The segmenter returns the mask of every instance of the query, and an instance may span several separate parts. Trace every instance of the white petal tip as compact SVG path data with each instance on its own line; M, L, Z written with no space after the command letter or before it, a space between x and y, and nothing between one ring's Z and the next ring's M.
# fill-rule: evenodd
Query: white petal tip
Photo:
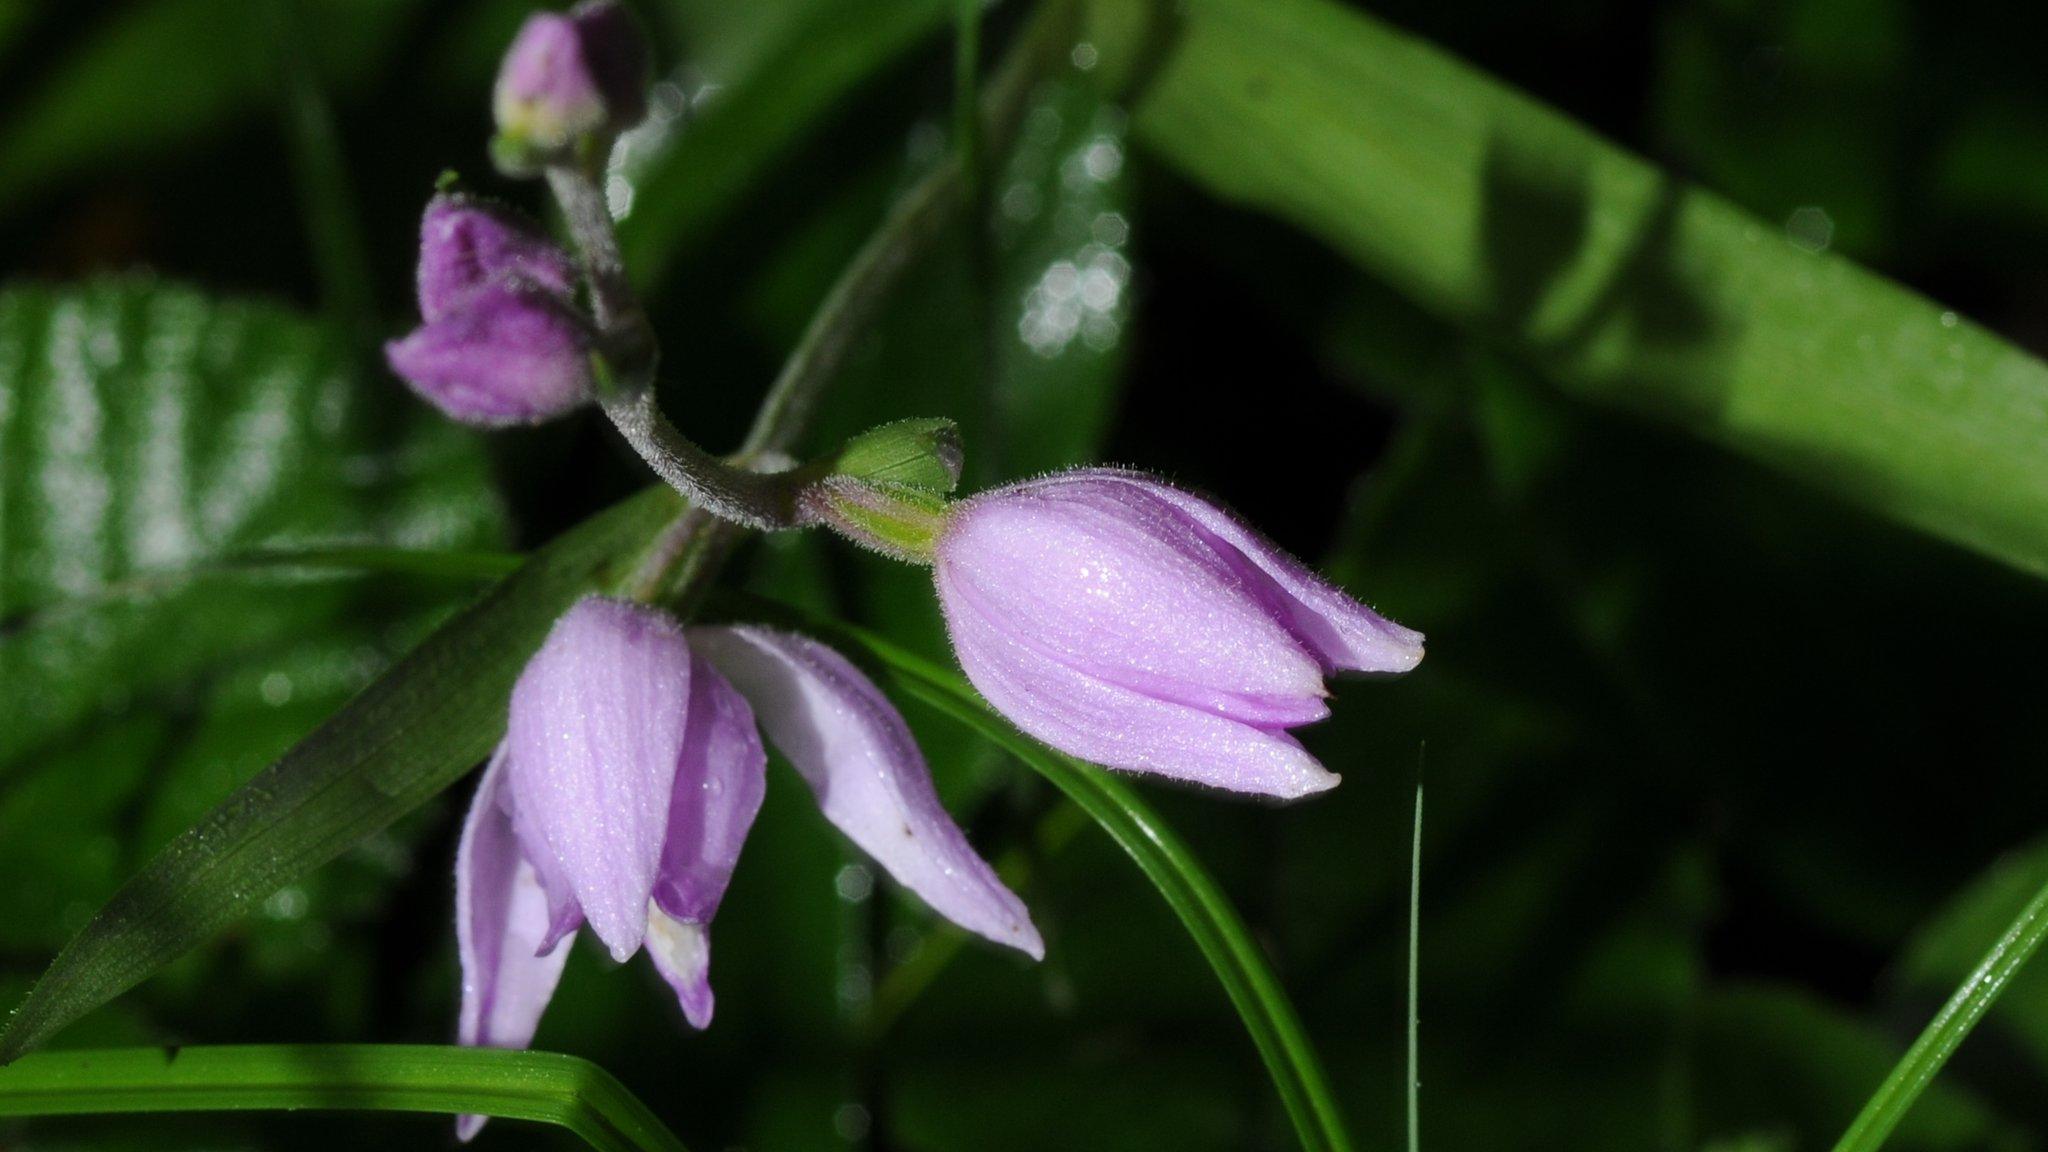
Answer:
M466 1114L457 1117L455 1128L458 1141L467 1144L480 1132L488 1118L482 1115Z
M1270 787L1260 791L1280 802L1291 802L1304 799L1332 790L1341 783L1341 775L1322 769L1318 766L1315 770L1274 784Z
M1027 926L1026 932L1010 942L1011 946L1022 952L1035 962L1043 962L1045 954L1045 948L1042 940L1036 930Z

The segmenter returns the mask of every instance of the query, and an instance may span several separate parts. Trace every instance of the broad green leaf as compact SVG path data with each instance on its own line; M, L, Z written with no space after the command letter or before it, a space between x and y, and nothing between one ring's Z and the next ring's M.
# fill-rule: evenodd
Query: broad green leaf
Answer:
M1224 987L1259 1052L1304 1148L1340 1150L1351 1146L1321 1064L1285 992L1233 906L1187 846L1126 784L1105 770L1052 751L1025 736L984 705L961 677L879 637L762 601L735 598L734 607L780 617L799 616L803 628L865 658L885 688L928 705L1030 766L1088 813L1145 874L1179 918Z
M617 582L648 538L675 517L679 500L662 487L633 498L555 541L432 636L277 762L258 774L151 861L110 900L66 947L0 1035L0 1062L24 1053L85 1012L117 996L249 910L281 886L380 830L450 785L484 758L501 735L511 684L558 615L585 592Z
M1303 228L1439 316L1493 335L1577 395L1662 418L1886 515L2038 574L2048 569L2048 367L1993 334L1843 259L1810 251L1711 194L1686 186L1549 109L1439 51L1328 0L1192 0L1134 113L1135 140L1217 195Z
M103 1049L32 1055L0 1070L0 1118L130 1113L333 1110L485 1115L565 1127L598 1152L683 1152L683 1145L644 1104L603 1069L582 1059L551 1053L408 1045L255 1046Z
M421 612L438 610L463 584L376 584L346 573L254 564L256 555L309 546L460 548L495 542L503 527L477 442L409 403L389 413L390 384L357 376L343 340L279 307L210 300L184 287L121 279L74 289L20 288L0 292L0 666L0 777L12 785L4 805L18 820L0 852L33 895L16 905L1 936L24 949L55 949L137 860L130 818L139 810L211 805L362 686ZM144 822L143 847L155 847L172 831ZM31 859L67 862L61 869L34 871Z
M214 570L231 557L266 549L324 546L472 547L495 542L502 528L483 458L472 439L408 404L391 413L392 392L373 397L353 374L344 342L280 308L211 301L190 290L139 280L113 280L78 289L19 288L0 293L0 616L0 673L19 688L0 700L0 765L109 706L130 706L262 645L300 634L347 603L332 578L279 596L280 572Z

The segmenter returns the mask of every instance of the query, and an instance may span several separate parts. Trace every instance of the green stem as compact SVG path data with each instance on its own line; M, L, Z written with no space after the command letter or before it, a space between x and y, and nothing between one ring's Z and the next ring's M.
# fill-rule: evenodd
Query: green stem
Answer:
M1835 1152L1876 1152L2017 973L2048 936L2048 885L2043 886L1942 1008L1871 1098L1835 1147Z
M412 1045L255 1045L251 1046L77 1050L31 1054L0 1070L0 1118L126 1113L335 1110L482 1115L552 1124L569 1130L598 1152L684 1152L684 1146L641 1101L602 1068L583 1059L550 1053Z

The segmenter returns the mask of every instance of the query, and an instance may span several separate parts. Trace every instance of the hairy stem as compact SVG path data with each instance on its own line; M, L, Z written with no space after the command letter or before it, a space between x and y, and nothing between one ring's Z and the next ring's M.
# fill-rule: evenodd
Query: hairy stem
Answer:
M613 221L594 177L583 168L564 164L548 168L547 180L581 256L608 376L597 389L600 407L638 454L660 478L708 513L748 528L772 531L796 526L794 493L786 481L736 467L703 450L679 431L659 408L654 385L659 347L622 262Z

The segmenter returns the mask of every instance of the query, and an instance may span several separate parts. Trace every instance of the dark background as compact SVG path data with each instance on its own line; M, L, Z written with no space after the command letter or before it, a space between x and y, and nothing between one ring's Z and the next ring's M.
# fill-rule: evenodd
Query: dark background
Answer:
M1405 681L1342 684L1333 720L1307 737L1345 786L1293 809L1143 786L1227 887L1268 948L1326 1060L1362 1148L1401 1138L1408 838L1416 777L1427 780L1421 994L1423 1139L1439 1148L1792 1150L1827 1146L2048 865L2042 659L2048 600L2035 580L1869 517L1679 434L1568 400L1483 337L1446 329L1296 232L1213 201L1135 148L1087 74L1062 72L991 188L1031 188L1038 213L995 223L981 262L964 231L917 267L837 389L815 443L897 415L959 417L978 484L1096 459L1134 464L1210 490L1431 642L1429 660ZM782 768L717 928L717 1023L691 1035L651 971L579 950L538 1042L601 1062L652 1104L692 1148L1286 1148L1290 1135L1249 1043L1202 960L1142 877L1025 771L906 704L950 800L984 852L1029 863L1022 889L1050 943L1038 968L953 936L866 877ZM1366 6L1798 237L1852 257L2035 349L2048 342L2048 111L2042 10L2004 3L1567 1L1548 5L1390 2ZM280 113L281 70L302 66L331 110L367 256L377 336L405 328L418 208L443 168L536 210L535 190L492 177L483 158L491 72L524 4L153 2L0 7L0 265L10 278L65 282L140 268L204 291L331 313ZM670 195L693 204L650 280L670 410L710 447L730 445L814 305L888 202L943 143L953 93L946 4L927 5L900 45L716 195L669 177L642 185L633 214ZM455 983L448 872L462 789L66 1036L65 1042L442 1041L452 1033ZM323 713L313 704L261 731L209 735L209 688L184 687L107 704L100 717L148 713L172 726L89 814L63 797L99 765L97 721L51 734L0 767L0 893L28 894L0 944L0 991L10 1001L115 880ZM886 6L639 4L681 94L711 84L684 136L812 65ZM2048 970L2020 980L1893 1142L1898 1149L2036 1148L2048 1143ZM469 540L530 548L645 481L599 419L488 439L499 506ZM0 1125L0 1147L441 1147L440 1122L342 1117ZM751 549L735 577L944 651L923 577L809 538ZM1130 277L1052 356L1029 347L1030 291L1055 264L1114 267ZM388 649L463 592L393 580L350 593L353 619L392 619ZM417 401L375 369L352 384L365 408L407 421ZM1062 166L1105 142L1119 158L1106 179L1069 180ZM1021 15L1003 2L983 30L993 56ZM1394 328L1423 353L1389 358L1364 335ZM499 1123L486 1145L568 1140Z

